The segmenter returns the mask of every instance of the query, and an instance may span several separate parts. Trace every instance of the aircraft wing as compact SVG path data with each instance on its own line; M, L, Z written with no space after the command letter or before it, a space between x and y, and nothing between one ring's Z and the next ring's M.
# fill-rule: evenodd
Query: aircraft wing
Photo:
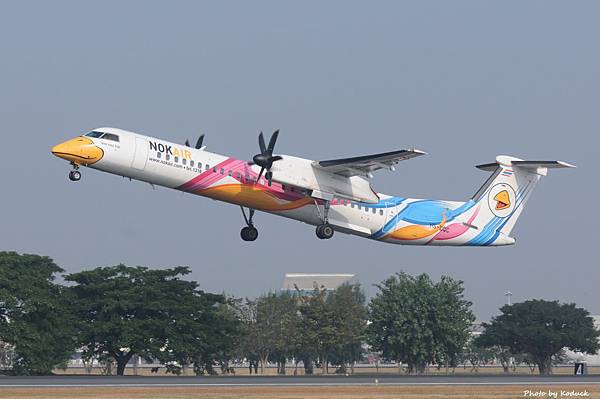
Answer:
M427 153L420 150L414 149L405 149L389 152L348 158L320 161L313 162L313 166L331 173L347 177L361 175L368 175L376 170L384 168L394 170L394 165L401 161L407 160Z

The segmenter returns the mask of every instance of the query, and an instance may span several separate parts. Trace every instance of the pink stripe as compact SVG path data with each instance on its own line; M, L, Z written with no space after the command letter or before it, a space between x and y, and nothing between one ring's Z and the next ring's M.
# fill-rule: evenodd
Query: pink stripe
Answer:
M203 172L194 178L180 186L178 188L185 191L194 191L198 189L205 188L224 177L224 176L214 172L210 169L204 172ZM228 159L214 166L218 169L223 168L232 163L236 161L236 160L232 158L228 158Z
M462 223L454 223L447 226L445 231L441 231L433 237L431 241L436 240L447 240L458 237L466 232L470 228ZM479 211L480 207L478 206L473 214L466 223L470 225L477 215Z
M178 189L190 192L195 192L209 187L226 177L229 173L221 175L219 170L217 173L210 169L207 171L203 172L189 181L178 187ZM243 184L246 176L253 180L258 177L258 173L254 172L247 162L233 158L229 158L214 167L218 169L225 169L232 172L233 178ZM282 200L291 201L305 197L300 193L285 192L281 184L274 182L271 187L264 186L269 193ZM236 176L237 172L241 173L241 177L239 180Z

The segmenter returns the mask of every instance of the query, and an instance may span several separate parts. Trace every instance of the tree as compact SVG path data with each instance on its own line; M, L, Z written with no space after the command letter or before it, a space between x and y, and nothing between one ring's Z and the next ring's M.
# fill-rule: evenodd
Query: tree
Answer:
M363 352L362 345L364 341L367 322L367 309L365 305L365 297L358 284L343 284L328 295L327 304L335 316L334 321L335 334L333 347L328 356L332 364L340 366L340 372L345 373L348 364L351 366L352 372L354 363L361 360Z
M475 319L470 309L471 303L464 299L462 281L457 281L445 276L435 284L426 273L415 277L402 272L389 278L377 286L379 291L369 304L369 319L371 323L367 329L367 340L374 350L381 351L385 359L408 363L408 372L423 373L428 362L449 365L455 364L469 337L469 327Z
M443 275L438 283L433 284L433 297L431 297L433 308L430 314L432 317L432 329L437 348L434 354L433 361L439 365L445 364L446 368L451 367L456 367L461 353L465 345L471 337L470 332L470 328L475 319L473 314L470 309L472 303L463 298L464 289L461 282Z
M483 346L491 346L498 345L509 348L513 353L527 353L538 367L539 373L543 375L552 373L552 361L565 347L575 351L594 353L600 348L598 341L600 333L594 326L593 320L585 309L578 308L573 304L559 304L558 301L529 300L524 302L503 306L500 310L502 314L493 318L491 323L484 323L485 331L478 339Z
M55 275L64 271L49 258L36 255L21 255L14 252L0 252L0 339L14 347L13 362L13 370L19 374L50 374L55 367L65 365L76 348L75 333L75 321L70 310L68 292L62 287L54 283Z
M325 288L319 289L316 286L311 295L304 296L299 298L299 310L301 314L300 329L301 333L302 351L305 354L316 354L321 362L323 375L328 373L329 355L333 350L337 342L336 337L337 316L333 308L327 301L328 294ZM312 359L307 359L312 362Z
M287 293L276 294L270 293L260 297L255 301L246 301L246 306L244 312L245 329L244 338L245 356L249 359L254 356L258 357L262 374L269 359L273 360L278 364L278 374L285 374L285 366L286 360L293 352L298 323L298 311L295 297Z
M199 290L197 282L180 279L191 271L186 267L156 270L143 267L131 267L119 265L112 267L99 267L95 269L67 275L66 280L76 284L69 288L74 298L76 315L81 320L78 336L79 343L84 349L83 357L113 358L117 366L117 375L123 375L127 364L133 355L138 355L146 359L157 359L176 368L193 362L195 366L211 368L216 352L223 349L214 343L224 330L224 320L219 314L219 309L226 301L222 295L207 294Z
M230 299L225 299L224 296L203 293L199 295L195 295L192 300L188 299L187 311L183 307L182 312L174 320L163 349L153 357L167 365L167 370L178 375L182 373L185 375L188 367L192 365L196 375L213 375L218 373L213 369L215 365L219 366L224 373L229 372L229 362L235 355L236 343L239 339L240 332L240 321L234 307L234 301Z
M465 346L464 350L462 354L462 359L465 365L468 361L471 365L471 372L478 372L480 364L488 362L494 359L494 355L493 351L487 348L483 347L479 345L476 339L470 339Z
M240 338L237 347L237 354L240 359L245 359L249 364L250 374L252 374L252 370L257 371L259 361L258 348L257 350L258 340L256 332L256 301L252 301L248 299L244 301L240 301L236 307L241 322L240 331Z

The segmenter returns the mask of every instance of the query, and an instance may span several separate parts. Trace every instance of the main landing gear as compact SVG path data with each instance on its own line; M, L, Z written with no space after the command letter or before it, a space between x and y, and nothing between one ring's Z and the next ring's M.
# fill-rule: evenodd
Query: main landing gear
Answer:
M253 218L255 210L249 207L249 218L246 214L244 207L241 207L242 213L247 226L243 227L240 233L242 240L247 241L255 241L258 237L258 230L254 227L253 222Z
M79 166L77 164L73 164L73 170L70 171L68 177L69 175L69 179L74 182L79 181L81 178L81 174L78 169L79 169Z
M329 224L321 224L316 227L316 234L319 239L328 239L332 238L334 234L334 230L332 226Z
M316 207L322 222L323 223L316 227L316 234L319 239L329 239L333 237L334 233L334 229L332 225L328 221L328 215L330 207L330 201L326 200L323 207L323 213L322 215L319 209L318 203L315 202Z

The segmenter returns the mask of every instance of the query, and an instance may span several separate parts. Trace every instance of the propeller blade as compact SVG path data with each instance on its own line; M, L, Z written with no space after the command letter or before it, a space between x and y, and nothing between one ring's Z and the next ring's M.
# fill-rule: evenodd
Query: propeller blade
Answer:
M259 135L259 145L261 152L262 153L264 154L266 150L266 148L264 138L262 130Z
M278 161L283 159L282 156L276 155L277 156L272 156L271 161L273 162Z
M188 139L186 139L185 144L185 146L190 147L190 144Z
M257 179L257 183L259 182L265 169L264 167L261 167L261 169Z
M271 153L272 153L276 142L279 134L279 129L275 130L270 139L269 144L267 150Z
M265 175L265 179L266 178L268 182L268 184L269 188L272 184L273 173L269 170Z
M205 135L203 134L201 134L198 139L195 146L196 149L200 149L202 146Z

